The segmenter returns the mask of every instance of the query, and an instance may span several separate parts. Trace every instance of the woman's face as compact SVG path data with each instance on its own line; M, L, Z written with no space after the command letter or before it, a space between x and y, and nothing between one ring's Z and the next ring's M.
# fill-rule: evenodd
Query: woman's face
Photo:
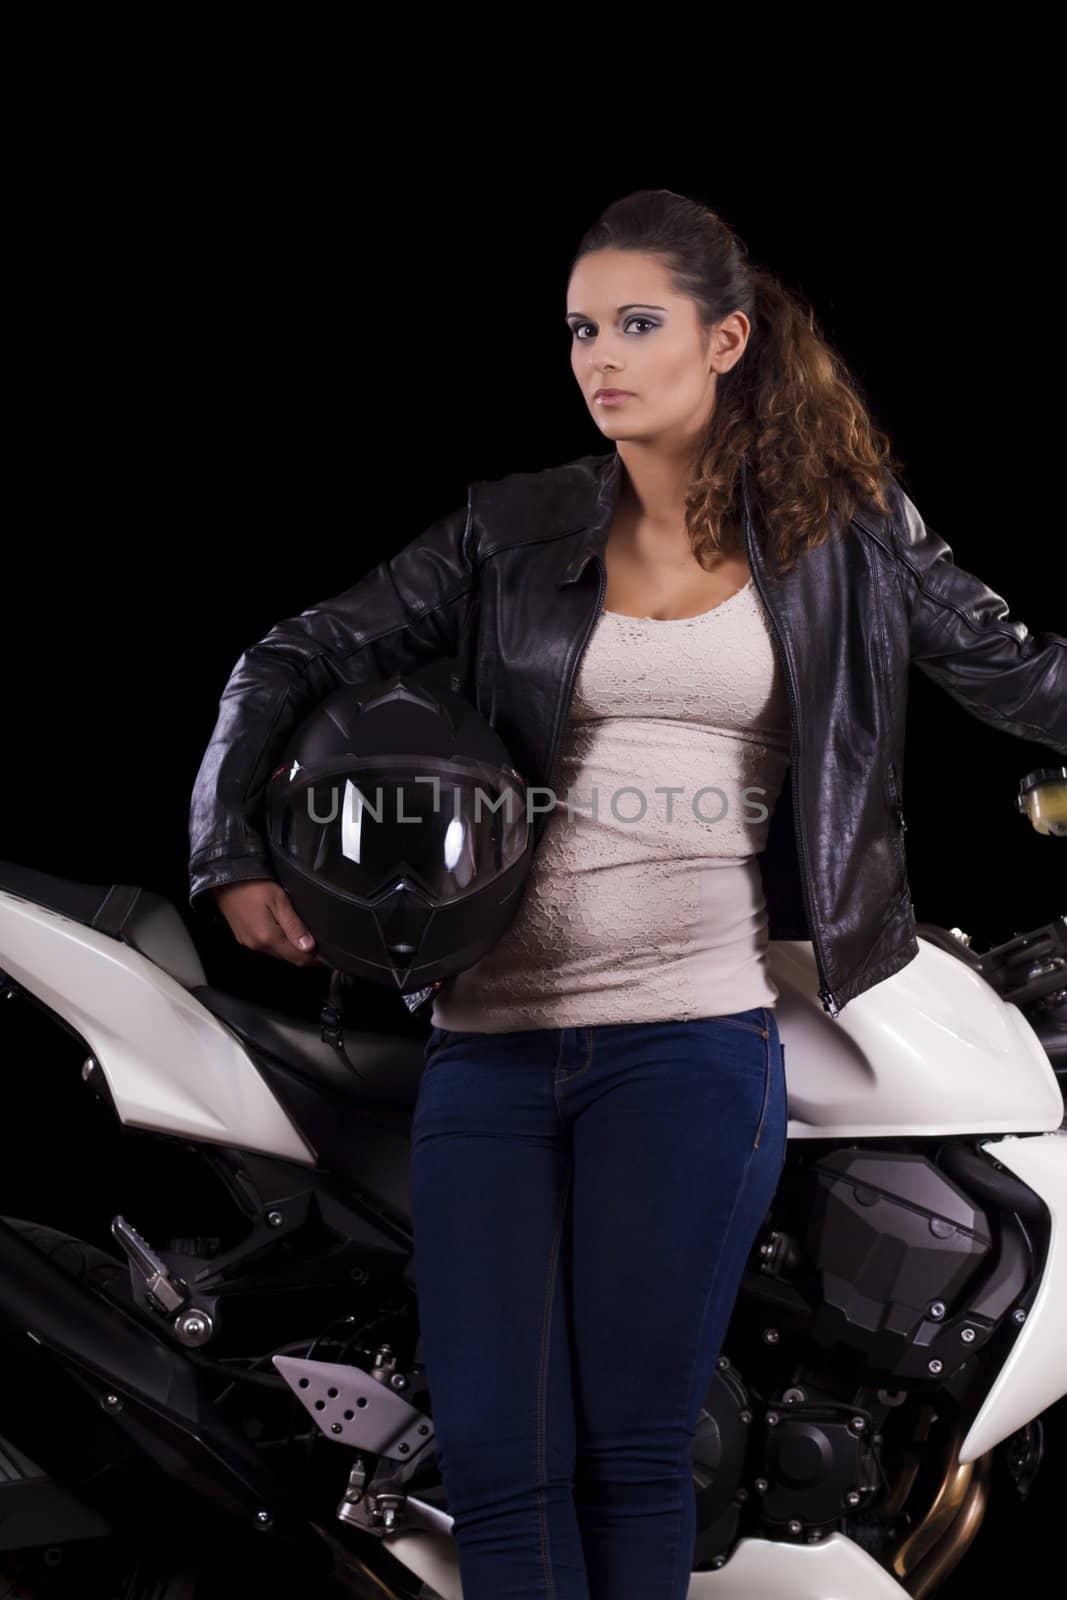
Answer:
M728 371L743 353L751 325L743 312L732 312L709 331L700 324L696 301L671 289L667 267L657 255L603 248L578 261L568 284L566 320L571 329L571 366L587 405L600 430L613 441L632 440L683 447L702 436L713 411L718 374ZM630 391L626 398L609 405L594 397L599 388Z

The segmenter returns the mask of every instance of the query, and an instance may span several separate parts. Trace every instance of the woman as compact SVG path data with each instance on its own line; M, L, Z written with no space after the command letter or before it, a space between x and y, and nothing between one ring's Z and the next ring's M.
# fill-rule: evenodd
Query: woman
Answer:
M413 1127L412 1179L420 1322L442 1467L468 1600L524 1595L569 1600L683 1600L696 1536L690 1446L747 1260L774 1193L786 1152L787 1097L759 859L792 751L790 686L747 554L739 484L743 458L752 465L776 581L785 585L862 507L888 515L895 467L847 375L803 308L770 273L756 270L723 219L688 198L657 189L617 200L580 241L566 288L572 371L593 418L624 468L601 545L606 586L575 675L551 811L517 918L493 951L439 990ZM308 965L314 941L257 853L251 834L208 828L222 783L217 760L205 761L194 802L193 902L211 893L241 943ZM256 690L239 684L212 748L226 751ZM1033 683L1063 669L1053 635L1033 661L1028 703L1042 711ZM332 640L341 611L305 614L307 631ZM898 945L874 977L910 958ZM220 836L244 842L226 859Z

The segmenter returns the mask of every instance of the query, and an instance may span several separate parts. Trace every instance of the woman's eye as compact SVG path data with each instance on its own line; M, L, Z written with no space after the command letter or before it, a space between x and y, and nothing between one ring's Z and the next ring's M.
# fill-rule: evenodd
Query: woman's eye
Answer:
M634 316L627 319L625 326L628 328L630 323L637 322L641 322L652 328L657 326L654 320L640 316ZM580 329L594 326L589 323L575 324L572 330L575 339L581 342L588 342L580 338Z

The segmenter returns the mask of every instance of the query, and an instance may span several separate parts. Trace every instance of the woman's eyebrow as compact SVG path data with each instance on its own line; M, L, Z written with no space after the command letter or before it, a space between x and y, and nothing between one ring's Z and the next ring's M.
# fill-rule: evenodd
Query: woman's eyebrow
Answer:
M666 307L655 305L648 303L632 303L625 305L620 305L617 309L617 314L632 309L653 309L663 311L667 311ZM580 311L566 312L565 320L569 320L574 317L585 317L586 314Z

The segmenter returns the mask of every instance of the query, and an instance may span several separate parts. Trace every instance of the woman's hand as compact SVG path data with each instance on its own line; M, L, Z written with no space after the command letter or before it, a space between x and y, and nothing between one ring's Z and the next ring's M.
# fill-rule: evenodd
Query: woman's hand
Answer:
M274 879L253 879L220 886L212 891L217 904L239 943L246 948L269 954L300 967L326 963L314 951L314 939L298 915L283 887ZM307 940L306 949L301 947L301 940Z

